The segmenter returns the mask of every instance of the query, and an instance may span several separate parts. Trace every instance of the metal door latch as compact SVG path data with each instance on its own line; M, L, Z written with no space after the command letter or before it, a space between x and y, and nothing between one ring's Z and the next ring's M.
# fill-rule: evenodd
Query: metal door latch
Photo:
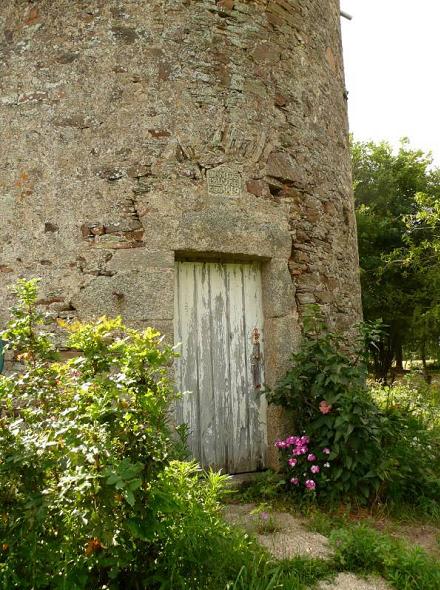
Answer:
M252 332L252 341L253 347L251 359L251 366L252 374L254 389L258 390L261 389L261 362L260 339L260 333L256 326Z

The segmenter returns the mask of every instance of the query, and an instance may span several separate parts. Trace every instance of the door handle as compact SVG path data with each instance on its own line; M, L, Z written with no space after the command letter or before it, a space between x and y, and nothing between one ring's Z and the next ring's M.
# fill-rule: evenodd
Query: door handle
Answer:
M260 338L260 332L256 326L252 332L252 345L251 366L253 385L255 390L260 390L262 385L261 382L261 361Z

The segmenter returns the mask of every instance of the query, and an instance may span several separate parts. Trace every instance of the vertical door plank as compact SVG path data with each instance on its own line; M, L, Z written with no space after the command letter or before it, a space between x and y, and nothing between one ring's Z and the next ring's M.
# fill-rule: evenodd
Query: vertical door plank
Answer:
M232 429L230 441L231 448L230 453L231 457L228 467L231 472L247 471L249 458L248 434L247 397L248 390L247 367L248 362L244 332L245 328L244 317L245 313L243 295L243 277L241 264L226 264L228 292L228 301L230 352L231 406L232 418L231 423Z
M200 438L198 434L200 429L198 390L198 340L196 294L196 286L194 278L195 269L193 263L178 263L177 268L177 279L175 299L177 310L175 318L175 326L178 337L177 343L180 343L180 357L177 364L177 374L180 378L179 388L184 394L182 399L176 403L176 419L178 424L185 423L189 426L188 444L192 455L196 457L200 457Z
M198 321L197 331L198 351L198 390L200 410L200 428L199 432L201 453L199 458L204 465L216 465L216 440L217 434L215 420L216 410L215 395L212 371L212 360L214 343L212 339L212 321L211 312L210 279L211 265L206 263L195 263L196 302Z
M214 419L217 436L216 441L216 464L219 468L228 469L229 451L232 411L230 402L231 398L229 356L229 335L227 315L227 291L226 270L224 264L211 264L210 269L210 292L211 298L210 302L211 312L212 354L213 387L215 401L214 402L215 410Z
M248 356L250 360L253 352L253 343L252 334L255 327L260 332L260 382L264 384L264 339L263 324L261 271L259 266L255 264L243 265L243 291L245 310L245 337L248 349ZM249 445L250 461L253 469L261 468L266 460L264 456L267 444L266 407L265 397L254 386L251 362L247 365L249 389L248 394Z

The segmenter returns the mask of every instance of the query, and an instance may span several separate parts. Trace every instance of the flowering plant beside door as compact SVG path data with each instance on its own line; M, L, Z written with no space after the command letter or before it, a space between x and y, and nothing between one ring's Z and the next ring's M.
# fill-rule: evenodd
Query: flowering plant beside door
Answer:
M280 451L282 455L283 466L287 473L288 477L288 484L292 490L311 493L309 492L319 493L319 490L324 487L329 480L326 473L331 467L329 456L332 452L328 447L320 448L311 445L311 439L308 435L296 436L292 435L283 440L276 440L275 445Z

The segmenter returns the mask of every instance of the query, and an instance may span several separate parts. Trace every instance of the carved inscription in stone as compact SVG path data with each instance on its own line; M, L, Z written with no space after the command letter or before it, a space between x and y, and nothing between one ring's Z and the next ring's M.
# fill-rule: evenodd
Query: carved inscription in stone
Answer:
M242 178L239 174L227 168L219 167L207 171L208 189L208 195L213 196L238 197L242 191Z

